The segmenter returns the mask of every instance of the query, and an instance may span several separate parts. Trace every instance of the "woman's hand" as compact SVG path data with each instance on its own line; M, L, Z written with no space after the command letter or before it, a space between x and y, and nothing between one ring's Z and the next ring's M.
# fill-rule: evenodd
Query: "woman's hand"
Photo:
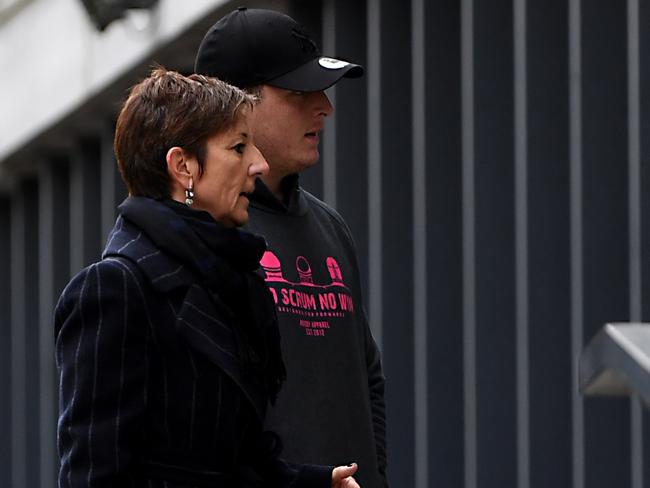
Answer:
M347 466L339 466L335 468L332 472L332 488L360 488L360 486L354 479L352 475L357 471L358 467L356 463L353 463Z

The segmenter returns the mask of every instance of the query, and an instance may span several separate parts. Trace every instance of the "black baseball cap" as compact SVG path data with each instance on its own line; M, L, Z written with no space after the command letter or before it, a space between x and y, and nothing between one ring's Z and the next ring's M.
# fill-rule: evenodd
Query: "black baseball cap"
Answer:
M298 91L317 91L326 89L343 77L354 78L363 76L363 67L340 59L322 56L316 44L299 24L290 17L277 11L240 7L222 18L210 28L201 42L195 61L195 73L213 76L242 88L263 84Z

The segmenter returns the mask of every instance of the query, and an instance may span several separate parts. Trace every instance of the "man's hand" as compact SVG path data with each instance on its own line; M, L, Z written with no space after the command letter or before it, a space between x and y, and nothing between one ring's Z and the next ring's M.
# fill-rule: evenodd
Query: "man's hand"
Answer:
M354 479L352 475L357 471L358 467L356 463L353 463L347 466L339 466L335 468L332 472L332 488L360 488L360 486Z

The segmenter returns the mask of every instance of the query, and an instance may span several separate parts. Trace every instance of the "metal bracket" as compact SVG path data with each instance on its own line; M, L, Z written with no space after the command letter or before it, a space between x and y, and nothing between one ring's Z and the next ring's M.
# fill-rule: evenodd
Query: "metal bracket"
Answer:
M648 408L650 405L650 323L614 323L605 325L583 350L579 362L579 390L585 395L612 395L616 396L638 394Z

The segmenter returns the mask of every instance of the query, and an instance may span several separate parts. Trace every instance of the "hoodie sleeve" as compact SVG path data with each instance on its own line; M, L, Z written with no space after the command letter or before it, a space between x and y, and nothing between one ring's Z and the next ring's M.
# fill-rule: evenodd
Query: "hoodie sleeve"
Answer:
M364 312L364 330L366 338L366 345L365 350L372 419L374 433L378 467L384 486L387 487L386 468L387 464L386 447L386 411L384 395L385 385L385 379L382 368L380 351L372 335Z
M333 466L290 463L280 457L283 449L282 442L278 435L271 431L264 431L253 434L254 439L251 443L250 452L244 457L252 461L251 465L242 467L240 478L255 486L265 482L271 482L273 487L282 488L331 488Z
M146 401L146 361L149 338L146 312L138 282L126 267L115 261L103 261L83 270L70 283L61 296L55 312L56 363L60 377L58 438L60 461L59 488L124 486L133 455L133 447L139 445Z

